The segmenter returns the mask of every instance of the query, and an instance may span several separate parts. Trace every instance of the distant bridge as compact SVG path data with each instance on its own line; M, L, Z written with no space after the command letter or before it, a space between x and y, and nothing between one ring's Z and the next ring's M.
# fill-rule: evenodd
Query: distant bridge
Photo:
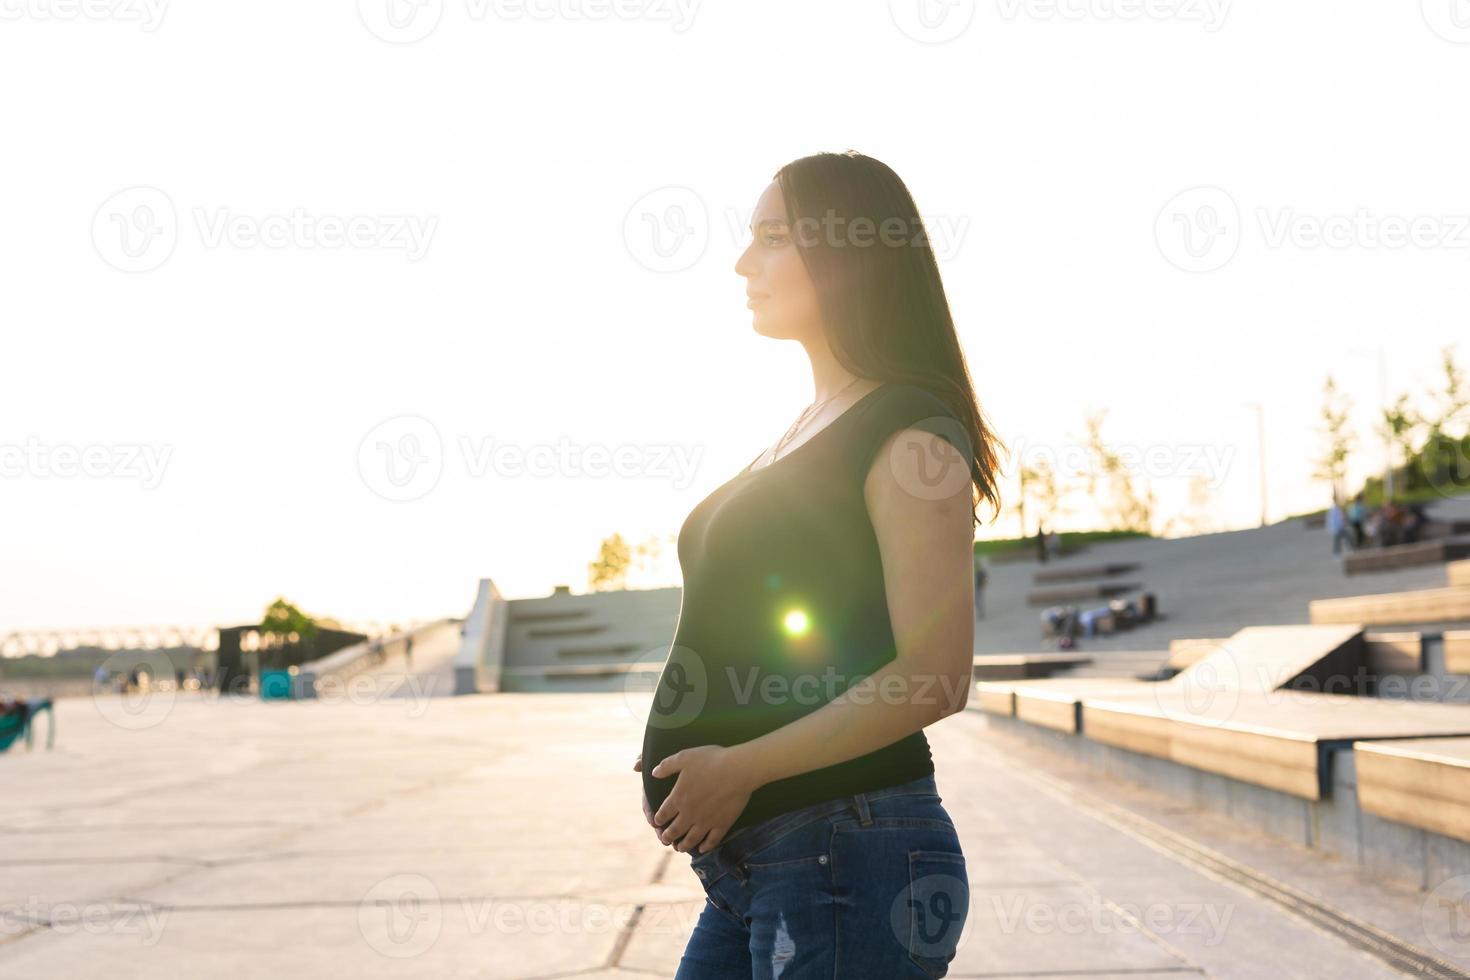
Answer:
M218 648L218 626L166 626L143 626L18 630L0 634L0 657L17 657L29 654L51 656L61 652L85 648L109 650L138 650L143 651L187 647L213 652ZM338 621L337 627L371 636L379 636L415 625L418 621L405 621L401 625L380 621L347 623Z

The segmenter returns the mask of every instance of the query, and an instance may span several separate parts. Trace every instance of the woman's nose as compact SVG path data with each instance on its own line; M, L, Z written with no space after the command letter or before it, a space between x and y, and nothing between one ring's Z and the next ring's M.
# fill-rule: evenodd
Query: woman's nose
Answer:
M754 267L754 262L751 256L751 252L754 246L752 242L741 254L734 266L734 270L736 274L744 278L748 279L752 278L757 270Z

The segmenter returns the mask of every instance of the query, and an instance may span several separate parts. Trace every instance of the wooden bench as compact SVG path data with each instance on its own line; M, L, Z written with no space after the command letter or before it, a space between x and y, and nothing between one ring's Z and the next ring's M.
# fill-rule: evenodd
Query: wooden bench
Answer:
M1470 533L1470 521L1460 520L1431 520L1421 526L1419 533L1420 540L1458 536Z
M1354 744L1358 802L1361 809L1379 817L1470 842L1470 738L1433 738L1390 741L1361 741Z
M985 713L1010 717L1014 716L1014 682L1000 681L980 681L975 684L974 693L976 704L979 710Z
M1176 677L1195 686L1247 692L1261 692L1294 687L1322 690L1332 678L1354 675L1363 661L1363 632L1357 624L1291 625L1247 627L1228 638Z
M1313 801L1329 796L1331 754L1359 741L1446 736L1470 736L1470 713L1464 707L1301 692L1216 692L1214 697L1158 688L1146 694L1083 697L1082 730L1092 740Z
M1054 604L1107 599L1141 589L1141 583L1096 583L1034 590L1027 594L1027 604L1034 606L1046 606Z
M1445 666L1445 672L1455 674L1470 674L1470 631L1462 630L1443 631L1442 637Z
M1033 573L1033 582L1037 584L1082 579L1103 577L1131 572L1136 570L1140 567L1139 563L1114 563L1054 568Z
M1182 638L1170 641L1168 648L1168 656L1165 662L1165 667L1178 672L1186 669L1226 643L1228 638Z
M1148 696L1208 696L1218 689L1235 696L1242 692L1267 692L1297 684L1319 688L1335 675L1353 675L1363 659L1364 647L1362 631L1354 626L1287 625L1246 628L1223 640L1213 641L1193 663L1168 681L1152 682L1125 677L1071 676L1029 681L1021 680L987 689L996 710L1051 729L1075 733L1081 730L1080 704L1088 698L1105 694L1140 694ZM1164 658L1162 651L1146 654L1151 658ZM1130 654L1110 652L1101 659Z
M1309 601L1309 619L1312 624L1355 623L1370 626L1377 626L1470 621L1470 586L1450 586L1441 588L1315 600Z
M1423 540L1406 544L1393 545L1350 553L1343 558L1343 571L1348 575L1379 571L1386 571L1406 567L1444 562L1470 557L1470 535Z
M1370 673L1374 675L1393 674L1420 674L1424 668L1424 650L1422 633L1417 632L1379 632L1365 634L1365 662Z
M1470 586L1470 560L1452 561L1446 565L1446 575L1447 585L1454 586Z
M1015 717L1032 724L1074 734L1080 730L1080 704L1084 696L1104 694L1128 694L1152 689L1140 686L1151 682L1115 678L1077 678L1068 676L1030 680L980 682L976 684L976 701L980 712L1007 717Z
M1064 669L1090 663L1093 658L1082 654L1050 653L1015 653L1011 654L978 655L973 658L973 676L975 680L999 681L1029 679L1045 677Z
M1153 690L1152 682L1115 678L1076 678L1066 677L1023 682L1013 685L1014 715L1020 720L1042 727L1075 735L1081 731L1081 705L1085 696L1127 695Z
M1064 676L1068 678L1099 678L1128 681L1135 680L1156 680L1165 679L1175 671L1166 670L1167 652L1160 650L1096 650L1092 664L1068 670Z

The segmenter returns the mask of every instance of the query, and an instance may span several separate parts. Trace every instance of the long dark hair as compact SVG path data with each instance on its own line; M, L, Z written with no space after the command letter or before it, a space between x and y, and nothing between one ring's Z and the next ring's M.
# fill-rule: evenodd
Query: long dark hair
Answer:
M949 408L965 428L971 448L972 523L979 523L978 504L983 499L1000 515L997 448L1004 449L981 411L958 339L933 250L910 192L894 170L877 160L851 150L841 153L825 152L797 159L780 168L774 176L782 190L793 239L816 288L827 342L838 362L853 374L886 382L912 383L931 392Z

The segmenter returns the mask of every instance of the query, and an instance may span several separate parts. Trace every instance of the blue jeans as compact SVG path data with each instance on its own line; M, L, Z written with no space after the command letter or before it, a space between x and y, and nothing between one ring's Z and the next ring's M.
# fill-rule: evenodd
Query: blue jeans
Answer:
M708 897L681 961L674 980L888 980L944 977L954 957L968 913L969 891L965 861L953 823L941 803L932 774L911 782L823 802L742 829L705 854L691 853L691 864Z

